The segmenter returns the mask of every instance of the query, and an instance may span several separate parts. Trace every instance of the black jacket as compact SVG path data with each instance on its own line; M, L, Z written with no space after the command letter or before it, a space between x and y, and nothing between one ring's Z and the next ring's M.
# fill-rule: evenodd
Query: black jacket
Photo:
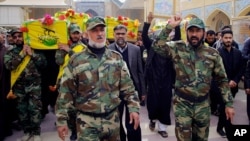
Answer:
M222 47L218 48L219 53L222 58L223 62L226 72L227 76L229 81L232 80L236 82L238 84L241 79L242 75L243 77L245 67L244 66L244 59L243 59L241 51L236 48L233 47L230 52L230 54L224 46L220 46ZM238 91L238 87L231 89L232 92L236 92ZM229 60L232 59L231 61Z

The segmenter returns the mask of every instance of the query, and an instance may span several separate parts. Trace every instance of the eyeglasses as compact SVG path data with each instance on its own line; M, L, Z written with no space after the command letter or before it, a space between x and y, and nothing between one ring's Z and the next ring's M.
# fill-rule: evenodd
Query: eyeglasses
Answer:
M119 36L120 35L125 35L127 33L121 33L117 32L119 33L114 33Z
M16 35L18 36L13 36L13 39L22 38L24 36L20 35Z

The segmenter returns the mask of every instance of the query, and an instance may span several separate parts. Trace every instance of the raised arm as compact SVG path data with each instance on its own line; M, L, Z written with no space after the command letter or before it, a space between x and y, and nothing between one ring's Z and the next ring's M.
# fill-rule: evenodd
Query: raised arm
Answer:
M166 57L171 56L171 48L175 49L173 48L175 48L175 44L177 44L173 41L170 41L169 36L169 35L173 28L174 28L179 25L181 21L181 17L179 16L174 16L170 19L169 19L168 23L164 29L162 30L155 40L152 45L152 47L156 53L160 54L161 55Z
M147 18L148 18L148 21L146 22L144 22L144 24L142 32L142 38L144 45L145 48L148 49L150 48L152 43L152 39L149 38L148 33L149 28L154 17L153 16L152 12L150 12Z

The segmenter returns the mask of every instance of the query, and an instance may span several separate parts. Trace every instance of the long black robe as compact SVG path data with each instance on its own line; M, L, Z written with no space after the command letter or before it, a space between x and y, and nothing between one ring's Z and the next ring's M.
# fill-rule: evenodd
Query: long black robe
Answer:
M17 112L15 108L16 104L14 100L7 100L6 97L10 89L10 71L7 70L4 65L4 55L6 51L6 49L1 43L0 45L0 96L1 94L0 101L0 141L7 135L9 135L11 134L11 130L10 125L14 117L13 116L18 113Z
M169 58L163 57L158 54L157 55L151 47L152 41L148 36L148 30L151 24L145 23L144 24L142 35L143 43L146 49L148 54L145 67L145 75L147 87L147 105L148 115L150 120L158 120L162 123L168 125L172 124L171 123L170 112L172 100L172 89L175 78L175 73L173 63L171 59ZM179 31L176 27L176 35L177 35L180 36ZM177 39L172 39L175 40Z

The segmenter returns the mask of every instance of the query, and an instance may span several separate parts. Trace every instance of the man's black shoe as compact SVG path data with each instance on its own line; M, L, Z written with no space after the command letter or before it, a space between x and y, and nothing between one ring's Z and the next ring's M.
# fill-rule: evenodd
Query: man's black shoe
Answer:
M163 138L167 138L168 137L168 133L165 131L158 131L158 132Z
M226 138L226 133L221 129L222 130L217 130L217 132L221 137Z
M154 122L151 120L149 124L149 129L152 131L156 130L155 129L155 122Z

